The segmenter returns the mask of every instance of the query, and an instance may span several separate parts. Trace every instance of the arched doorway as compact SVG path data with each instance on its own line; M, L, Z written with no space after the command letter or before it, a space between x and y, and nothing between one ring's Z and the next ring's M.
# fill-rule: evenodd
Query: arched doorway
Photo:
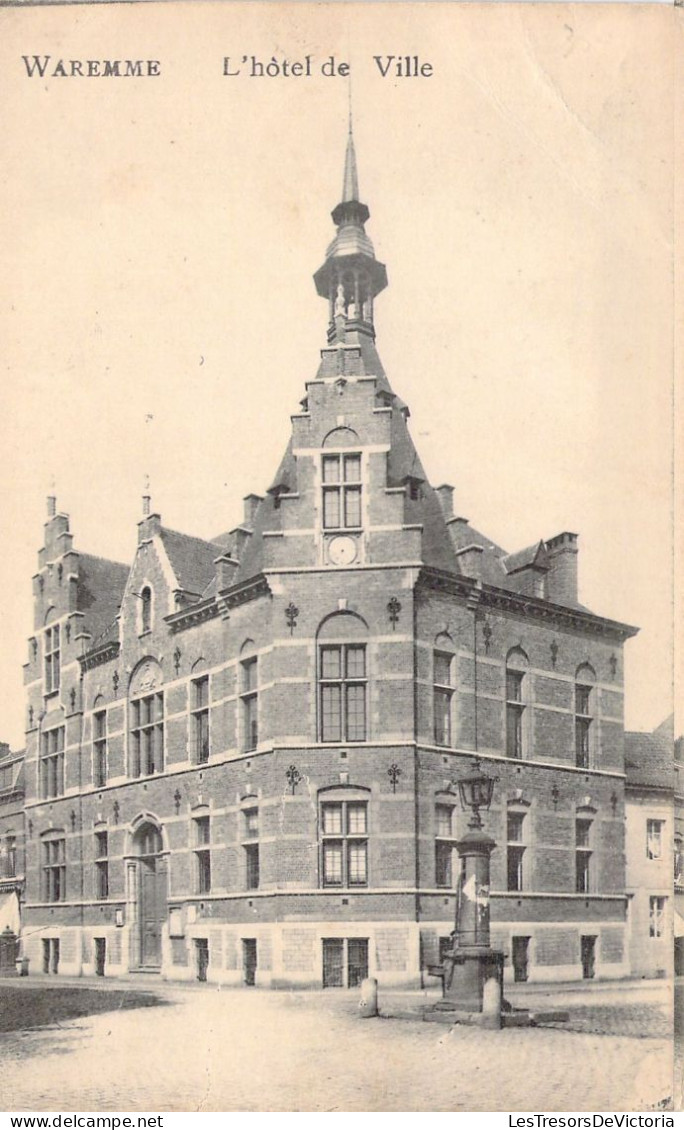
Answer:
M137 916L139 936L139 963L141 967L160 967L162 958L161 945L162 925L167 916L167 863L164 855L161 830L154 824L146 822L136 830L133 842L138 861L138 874L137 893L138 897Z

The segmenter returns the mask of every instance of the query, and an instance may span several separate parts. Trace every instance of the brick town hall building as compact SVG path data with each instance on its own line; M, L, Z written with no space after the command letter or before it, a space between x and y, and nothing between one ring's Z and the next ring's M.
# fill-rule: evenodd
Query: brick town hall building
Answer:
M291 439L267 493L247 496L241 523L210 542L168 529L145 500L136 553L130 567L75 550L68 520L51 501L34 584L35 616L25 677L27 691L24 946L32 968L71 975L156 970L167 978L269 986L353 986L368 973L385 985L418 986L453 928L457 858L454 844L467 827L456 784L478 754L482 768L499 778L485 826L499 844L492 857L492 941L507 952L507 977L538 981L628 973L624 853L623 644L635 629L592 614L577 602L577 535L565 532L509 554L452 512L452 487L429 484L407 428L408 409L391 388L375 346L374 302L388 281L364 227L370 211L359 199L353 140L349 135L342 200L331 214L337 229L314 283L328 307L327 345L292 424Z

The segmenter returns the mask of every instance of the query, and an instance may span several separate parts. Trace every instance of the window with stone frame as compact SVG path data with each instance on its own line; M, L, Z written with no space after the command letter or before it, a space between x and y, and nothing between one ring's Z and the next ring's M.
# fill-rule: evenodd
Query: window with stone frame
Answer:
M324 742L350 742L365 741L367 734L367 683L366 648L364 644L355 643L341 644L322 645L319 650L319 694L321 729L320 739Z
M578 768L590 768L592 727L592 706L593 690L592 686L585 683L575 683L575 763Z
M95 880L96 886L95 895L96 899L107 899L109 895L109 858L108 831L95 831Z
M132 777L148 776L164 771L164 707L163 692L154 692L135 699L131 702L131 727L130 731L131 745L130 757Z
M362 502L361 455L357 453L323 454L322 461L322 502L323 526L325 530L360 529L362 525Z
M453 670L454 655L447 652L436 649L433 653L433 705L434 727L434 742L439 745L450 746L452 742L452 725L451 716L453 692Z
M93 717L93 783L96 788L103 788L107 781L107 710L99 710L94 712Z
M0 873L5 878L12 878L16 877L17 871L17 842L15 833L8 833L5 838L4 867Z
M240 668L241 687L240 694L240 701L242 716L242 750L251 751L257 748L259 737L259 707L258 684L258 659L255 655L241 661Z
M209 761L210 751L209 708L209 676L205 675L191 681L191 739L192 759L197 764L204 764Z
M528 729L527 706L529 687L528 659L522 649L516 647L510 652L506 662L505 677L505 749L507 757L520 760L527 756L527 733Z
M140 636L150 632L152 628L153 604L153 596L151 587L147 585L141 590L140 597Z
M254 890L260 887L260 848L258 840L260 831L259 810L257 806L242 809L243 831L243 847L245 866L245 885L247 890Z
M575 889L577 894L585 894L591 891L591 872L592 850L591 838L593 821L589 818L580 817L575 820Z
M46 628L44 638L44 694L50 694L58 690L60 685L61 660L60 639L60 626L57 624L51 627Z
M525 839L526 823L526 812L508 810L507 817L506 853L507 877L507 891L518 892L524 890L524 861L526 849Z
M211 829L210 818L207 814L193 819L195 848L194 847L195 865L195 888L197 894L207 894L211 892L212 881L211 874Z
M42 799L48 799L63 795L65 788L65 728L61 726L45 731L42 735L40 762L40 795Z
M435 886L453 889L458 870L456 843L456 804L445 802L438 802L435 806Z
M321 878L323 886L344 888L363 887L368 886L368 803L364 799L322 801L320 808L320 830Z
M42 840L41 847L42 897L45 902L58 902L66 900L66 840L63 834L55 834Z

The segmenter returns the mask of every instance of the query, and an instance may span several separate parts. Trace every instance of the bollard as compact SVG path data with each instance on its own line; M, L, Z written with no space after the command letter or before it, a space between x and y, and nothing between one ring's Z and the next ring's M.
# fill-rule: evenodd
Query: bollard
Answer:
M484 1026L491 1028L501 1028L502 988L497 975L485 977L483 988L482 1009L483 1021L485 1017L486 1019Z
M378 1016L378 986L377 979L373 978L367 978L361 982L361 997L359 1003L359 1016L362 1018L369 1018Z

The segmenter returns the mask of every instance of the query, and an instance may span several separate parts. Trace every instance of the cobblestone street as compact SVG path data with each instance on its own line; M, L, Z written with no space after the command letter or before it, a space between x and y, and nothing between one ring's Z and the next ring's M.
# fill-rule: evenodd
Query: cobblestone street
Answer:
M599 1111L652 1109L672 1094L672 1041L663 1035L642 1036L644 1031L666 1031L664 986L647 990L625 986L591 994L567 994L590 1027L592 1015L602 1031L612 1016L621 1035L551 1028L489 1032L424 1023L419 1019L358 1019L356 993L278 993L154 985L161 999L158 1007L98 1014L43 1029L0 1036L2 1067L2 1107L11 1110L102 1111L469 1111L488 1110ZM398 994L380 1000L384 1012L421 1006L421 994ZM540 991L517 994L516 1003L549 1006L566 998Z

